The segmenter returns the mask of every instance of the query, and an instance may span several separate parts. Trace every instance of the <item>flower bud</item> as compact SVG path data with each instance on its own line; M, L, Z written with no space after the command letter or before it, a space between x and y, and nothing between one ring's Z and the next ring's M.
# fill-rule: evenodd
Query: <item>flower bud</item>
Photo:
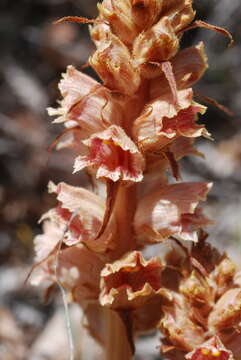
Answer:
M105 86L111 90L119 92L125 95L133 95L138 89L140 85L140 78L139 69L133 67L131 55L127 47L123 44L119 38L110 32L109 31L107 38L103 41L100 42L100 45L94 54L90 57L89 62L90 64L95 70L103 81Z

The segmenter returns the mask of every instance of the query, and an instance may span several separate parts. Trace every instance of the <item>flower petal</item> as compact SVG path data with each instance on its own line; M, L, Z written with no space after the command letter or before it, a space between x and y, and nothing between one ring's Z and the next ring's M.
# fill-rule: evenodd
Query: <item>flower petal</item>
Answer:
M63 74L63 79L60 81L59 88L63 98L60 103L60 107L56 109L49 108L48 111L51 116L59 115L59 117L54 120L55 123L64 122L67 127L80 126L84 135L102 130L110 124L114 123L119 124L122 120L122 112L119 104L113 98L108 90L103 86L88 76L78 71L72 66L68 66L66 74Z
M38 265L31 276L31 282L34 286L40 284L47 288L56 283L57 280L69 293L71 300L78 302L98 300L99 290L99 280L100 272L103 266L103 262L92 252L81 245L70 247L60 250L59 254L55 253L45 261ZM56 270L58 278L56 280Z
M177 85L177 87L179 90L188 88L198 81L202 77L208 66L207 61L207 57L204 51L204 45L202 41L198 45L179 51L178 53L171 61L172 66ZM169 85L163 72L160 76L152 80L150 86L150 96L152 100L166 93L169 89Z
M197 114L205 112L206 108L199 104L195 103L192 99L193 93L191 88L177 91L177 104L174 100L170 90L164 95L149 103L144 109L142 113L135 121L133 125L133 131L134 137L139 145L144 150L153 151L161 149L170 143L175 139L181 136L190 137L195 137L204 136L210 138L210 135L203 125L196 124Z
M232 352L226 349L222 343L218 336L214 336L206 342L198 347L190 353L185 356L185 359L190 360L216 360L214 359L221 360L234 360L234 358Z
M76 158L74 166L74 173L77 172L86 167L92 166L97 169L96 178L108 178L115 182L119 180L126 181L137 182L141 181L143 177L142 173L144 168L144 159L136 146L126 134L122 128L112 125L107 130L92 135L88 140L84 141L84 144L89 147L89 155L85 156L80 156Z
M101 305L113 308L114 309L129 309L138 307L144 304L154 296L169 296L168 290L162 289L161 280L161 274L163 270L163 266L160 262L158 258L153 258L147 261L143 258L140 252L134 251L122 257L122 259L118 260L111 264L107 264L101 273L101 288L100 301Z
M89 60L90 65L93 67L103 81L106 87L114 91L116 91L126 95L133 95L138 89L140 85L140 77L139 70L133 67L131 55L128 49L121 41L119 38L109 31L104 42L103 40L100 45L96 51Z
M193 214L200 200L205 200L207 192L208 192L212 184L204 183L182 183L176 184L160 186L158 190L152 192L144 197L139 203L134 220L134 226L137 237L140 243L160 242L172 235L174 236L181 237L183 231L185 231L185 223L181 217L185 214ZM193 226L196 225L194 221Z
M151 0L147 2L142 0L141 1L125 0L104 0L98 7L101 19L102 18L111 24L112 32L120 38L122 42L128 46L132 45L133 42L137 35L144 29L152 25L158 17L162 7L162 0Z

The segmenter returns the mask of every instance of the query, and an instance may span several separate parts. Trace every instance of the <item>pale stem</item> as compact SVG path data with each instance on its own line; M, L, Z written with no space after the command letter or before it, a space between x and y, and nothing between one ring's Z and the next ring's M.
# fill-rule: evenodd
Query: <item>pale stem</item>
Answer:
M118 223L119 233L119 245L114 257L119 258L128 251L135 249L135 242L133 234L133 219L136 208L136 186L135 184L129 187L123 186L119 189L116 200L115 211ZM109 310L107 317L106 356L105 360L129 360L133 358L131 348L128 339L127 331L123 322L116 312ZM129 334L130 338L131 334Z

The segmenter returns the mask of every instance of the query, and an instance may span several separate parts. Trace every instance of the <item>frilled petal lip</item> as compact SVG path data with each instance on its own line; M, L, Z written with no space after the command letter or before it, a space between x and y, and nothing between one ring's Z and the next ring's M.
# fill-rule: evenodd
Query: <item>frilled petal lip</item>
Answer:
M158 149L159 151L179 137L187 137L192 138L202 136L212 139L204 126L196 123L198 113L204 114L206 110L206 107L193 101L193 92L191 88L177 91L177 102L174 101L172 94L170 90L164 95L155 99L146 106L140 116L135 120L133 130L134 136L140 147L143 151L153 151Z
M75 161L73 174L89 166L97 168L96 177L99 178L108 178L115 182L119 180L134 182L139 182L143 179L144 159L142 155L134 143L126 134L122 128L114 124L104 131L94 134L89 138L82 142L90 149L89 155L85 156L78 156Z
M172 298L170 292L166 289L161 287L161 279L159 278L160 274L164 267L159 258L156 257L146 261L140 252L133 251L122 258L111 264L107 264L103 269L101 273L101 291L99 299L101 305L115 309L135 308L143 305L147 301L154 296L162 296L171 301ZM139 277L142 271L147 273L146 274L140 286L139 282L138 286L135 290L135 279L128 278L128 275L133 276L133 275ZM155 273L156 268L156 275L157 279L153 282L152 270ZM148 282L148 273L150 277ZM138 282L141 281L138 277ZM116 275L118 278L114 279ZM160 283L158 285L155 281ZM116 287L114 284L116 281Z

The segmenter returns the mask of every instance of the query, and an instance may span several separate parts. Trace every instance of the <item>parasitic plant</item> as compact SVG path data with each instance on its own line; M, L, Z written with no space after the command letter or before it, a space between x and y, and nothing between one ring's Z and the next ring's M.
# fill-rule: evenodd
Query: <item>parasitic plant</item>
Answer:
M55 117L54 123L62 123L66 127L57 147L71 147L75 153L74 174L86 169L91 181L88 189L68 185L64 183L49 184L49 191L57 196L57 205L42 216L44 233L35 238L36 261L32 278L34 284L44 284L47 291L57 282L68 295L68 300L78 303L87 315L89 333L103 344L103 360L132 359L134 352L134 342L137 335L157 328L161 335L160 353L165 359L210 360L241 360L241 280L235 266L226 254L221 254L207 243L204 229L212 223L203 213L200 202L205 200L212 184L197 182L180 182L179 160L188 155L203 156L194 147L195 138L202 136L212 138L204 126L197 122L199 116L205 113L206 107L195 101L195 94L192 87L201 77L207 68L207 59L202 42L188 48L180 49L180 42L184 32L195 27L205 27L231 37L226 30L195 20L195 12L192 7L192 0L104 0L98 5L99 15L95 20L73 17L62 18L58 22L69 20L82 23L90 23L90 33L97 49L87 62L100 77L100 83L69 65L59 85L62 98L57 109L48 109L50 115ZM153 258L146 248L163 242L163 252Z

